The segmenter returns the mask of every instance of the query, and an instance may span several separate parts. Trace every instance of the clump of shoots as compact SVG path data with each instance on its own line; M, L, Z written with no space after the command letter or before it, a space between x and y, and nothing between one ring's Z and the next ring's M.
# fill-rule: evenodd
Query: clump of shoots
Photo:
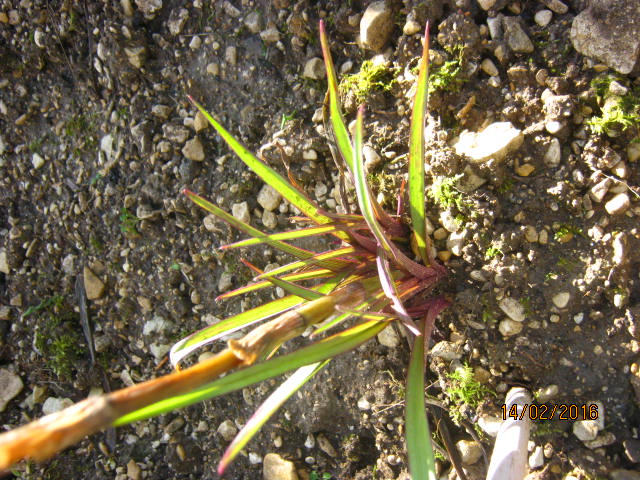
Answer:
M340 107L337 80L324 28L320 23L321 42L328 78L328 103L324 106L336 147L334 159L354 187L360 214L338 214L324 211L284 177L251 153L196 101L190 98L194 105L245 164L300 211L303 217L296 229L276 234L267 234L236 218L194 192L185 190L186 196L197 205L250 237L222 248L229 249L265 244L293 257L290 263L267 273L245 261L255 276L253 283L221 295L222 299L275 286L284 289L286 296L241 313L186 337L171 348L170 358L177 372L99 397L93 397L62 411L0 436L0 470L23 458L46 459L61 449L102 428L127 424L231 392L290 371L295 372L270 395L243 428L222 457L218 470L221 475L233 459L278 408L336 356L354 349L373 338L391 322L399 322L408 330L412 345L406 388L406 440L411 474L414 480L435 479L435 466L424 402L425 352L436 317L450 302L442 296L432 296L435 289L447 271L435 261L430 241L426 233L424 167L424 131L428 77L428 26L426 32L411 120L408 203L399 196L399 204L408 206L412 224L405 223L402 209L392 215L384 211L374 197L366 180L362 150L365 108L359 107L353 139L349 135ZM179 369L187 356L233 332L253 327L243 338L230 340L219 353L188 368ZM340 242L339 247L315 253L295 246L289 241L324 235ZM279 352L281 345L310 327L316 328L309 344L295 351L283 354ZM414 248L420 260L416 261L409 245ZM346 319L354 320L348 327Z

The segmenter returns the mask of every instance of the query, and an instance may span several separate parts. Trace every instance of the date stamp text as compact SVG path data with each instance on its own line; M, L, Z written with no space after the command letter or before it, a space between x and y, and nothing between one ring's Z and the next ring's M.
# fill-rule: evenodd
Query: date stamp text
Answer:
M581 420L597 420L599 416L598 408L598 404L539 404L541 405L533 404L514 405L510 406L503 404L501 407L502 419L522 420L526 418L536 421L539 420L564 420L568 421Z

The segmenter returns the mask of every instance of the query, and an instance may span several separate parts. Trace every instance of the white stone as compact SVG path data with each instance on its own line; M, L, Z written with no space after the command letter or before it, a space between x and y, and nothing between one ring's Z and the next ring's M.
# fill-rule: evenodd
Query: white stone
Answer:
M627 257L627 249L626 232L620 232L614 237L613 244L613 256L612 260L614 264L620 265L624 263Z
M482 163L492 159L499 161L503 159L510 153L516 150L522 145L524 138L522 131L516 128L509 122L497 122L488 126L482 131L477 133L466 131L462 132L454 147L456 151L459 155L465 155L475 162Z
M477 442L473 440L466 440L462 439L456 443L456 447L460 453L462 464L466 466L472 465L476 463L482 456L482 449L481 445Z
M267 211L272 211L278 208L282 199L281 194L269 184L264 184L257 196L257 201L260 206Z
M204 149L202 144L198 137L196 137L186 142L182 150L183 155L188 159L194 161L203 161L205 158Z
M143 13L145 17L149 18L153 18L158 11L162 8L163 4L163 0L135 0L135 3L138 9Z
M42 406L42 412L44 415L48 415L52 413L58 412L70 406L74 403L71 399L67 398L63 398L49 397L44 402Z
M392 10L388 8L385 1L377 1L370 4L366 10L360 21L360 40L362 45L372 50L379 51L386 45L394 26Z
M227 419L221 423L218 427L216 431L226 442L231 442L235 437L238 432L238 429L235 424L232 420Z
M593 420L578 420L573 423L572 429L575 436L579 439L584 442L594 440L597 436L598 432L598 428L597 421Z
M259 32L261 27L260 20L260 15L258 11L253 11L246 16L244 20L244 24L251 33L255 34Z
M561 122L556 120L555 120L550 121L545 123L545 128L547 132L553 135L554 135L561 131L564 127L564 123Z
M193 36L189 44L190 49L195 51L195 50L199 49L202 43L200 36L196 35L194 36Z
M263 460L263 480L298 480L299 478L297 474L295 466L293 462L284 459L279 455L275 453L268 453Z
M0 369L0 412L4 411L8 402L17 396L23 390L23 383L20 377L11 371L4 369Z
M360 410L367 410L371 409L371 405L366 396L362 396L357 402L357 405Z
M536 397L539 403L545 403L551 400L556 397L559 392L559 388L557 384L552 384L540 389L536 393Z
M542 27L546 27L551 21L552 20L553 14L550 10L545 9L538 11L534 16L534 20L538 25Z
M40 154L36 153L35 152L32 156L32 164L34 169L37 170L41 168L45 164L45 160Z
M526 317L526 311L524 305L519 301L511 297L505 297L500 300L498 304L501 310L511 319L517 322L523 322Z
M316 80L323 79L326 74L326 69L323 60L318 57L315 57L308 60L305 65L303 72L304 77Z
M536 469L542 467L544 464L544 456L543 447L538 445L534 449L528 460L529 467L532 469Z
M157 362L163 359L169 351L172 345L154 342L149 345L149 350Z
M525 238L528 242L533 243L537 242L539 237L537 231L535 227L531 225L527 225L525 228L524 234Z
M254 452L250 452L248 455L249 460L250 464L255 465L256 465L262 462L262 457L258 454Z
M409 15L403 27L403 34L409 36L413 35L420 32L422 30L422 26L410 15Z
M498 328L501 334L506 337L516 335L520 333L523 329L523 323L515 321L509 318L502 320L499 324Z
M465 244L465 240L467 233L466 229L458 232L452 232L449 236L446 242L446 246L448 251L450 251L453 255L458 256L462 256L462 250Z
M236 203L232 205L232 215L237 219L245 223L250 223L250 213L248 204L245 200L245 202Z
M630 206L630 201L629 196L625 193L619 193L606 203L605 206L606 211L611 215L621 214L625 212Z
M627 178L629 172L626 163L623 161L619 161L618 163L611 168L611 172L615 175L620 178Z
M546 165L550 167L556 167L560 164L561 158L561 145L559 139L553 138L550 143L546 152L543 158Z
M143 327L143 335L148 336L155 333L160 334L167 331L171 330L173 326L173 323L158 315L155 315L152 319L146 322Z
M366 171L370 172L380 163L381 159L380 155L369 145L364 145L362 148L364 159L364 164Z
M553 294L552 300L553 304L558 308L561 309L565 308L568 304L571 298L571 296L569 292L560 292L554 295Z

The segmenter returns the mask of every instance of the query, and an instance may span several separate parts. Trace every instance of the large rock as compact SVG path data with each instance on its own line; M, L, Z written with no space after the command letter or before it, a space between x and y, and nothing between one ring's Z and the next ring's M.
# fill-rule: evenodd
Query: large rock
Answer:
M640 57L640 2L624 0L592 0L589 7L575 17L572 24L570 35L574 48L583 55L596 59L623 74L627 74L638 70Z
M368 6L360 22L360 39L362 44L366 47L376 51L380 50L386 45L394 25L393 21L392 12L386 5L386 1L377 1Z
M492 159L499 161L503 159L510 153L516 150L522 145L524 138L522 131L516 128L509 122L496 122L488 126L480 132L473 132L465 131L461 133L459 138L454 147L456 151L459 155L465 155L477 163L482 163Z
M275 453L268 453L263 460L263 480L298 480L298 476L294 464L289 461L284 459L279 455Z

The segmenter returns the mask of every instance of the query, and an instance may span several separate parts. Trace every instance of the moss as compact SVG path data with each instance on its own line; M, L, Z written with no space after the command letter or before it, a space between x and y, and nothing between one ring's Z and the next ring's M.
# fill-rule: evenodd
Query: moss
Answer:
M621 95L612 94L610 87L614 81L623 84L626 82L621 78L613 75L606 75L597 77L591 82L591 86L595 91L598 102L601 106L601 115L591 117L587 122L587 124L593 132L600 135L605 134L613 136L632 127L638 127L640 124L640 90L637 88L628 88L627 94Z
M432 90L436 91L439 90L454 92L458 91L464 82L465 80L461 78L462 68L462 58L456 59L444 62L443 65L431 72L429 78L429 84Z
M452 177L437 177L435 178L429 191L428 190L428 195L432 197L440 207L447 209L455 206L461 210L466 206L466 202L461 191L455 186L462 175L456 175Z
M473 369L470 365L466 364L458 368L452 373L448 375L450 384L446 391L448 397L450 402L454 407L463 404L467 405L472 408L476 408L487 395L491 395L495 396L494 392L477 381L474 376ZM455 422L460 419L460 413L455 407L452 411L452 418Z
M376 65L370 60L366 60L361 65L360 72L356 74L346 75L339 83L339 92L344 95L349 92L354 93L357 103L364 103L372 90L384 91L390 91L395 83L396 70L383 65Z

